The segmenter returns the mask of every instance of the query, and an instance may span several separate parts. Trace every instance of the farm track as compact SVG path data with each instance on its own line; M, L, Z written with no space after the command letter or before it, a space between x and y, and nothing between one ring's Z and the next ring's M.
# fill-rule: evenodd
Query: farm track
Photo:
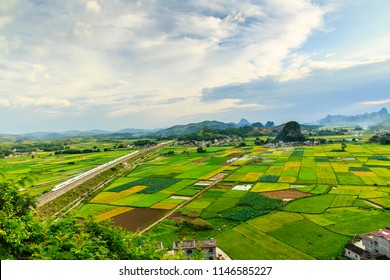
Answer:
M69 184L56 191L52 191L40 197L37 203L38 208L39 207L53 200L67 192L77 187L83 183L103 172L115 166L133 158L138 158L144 156L150 152L154 152L161 148L170 143L171 142L165 142L155 146L141 150L140 153L134 154L131 153L121 161L113 163L84 177L80 178L80 179Z

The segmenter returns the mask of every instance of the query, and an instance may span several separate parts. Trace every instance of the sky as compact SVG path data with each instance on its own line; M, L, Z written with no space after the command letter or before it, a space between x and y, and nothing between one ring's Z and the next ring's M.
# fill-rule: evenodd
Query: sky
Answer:
M277 124L292 120L306 123L316 121L329 115L341 114L346 115L377 111L390 105L390 2L386 0L230 0L163 0L109 0L0 0L0 133L24 133L36 131L59 131L101 129L114 131L126 128L165 128L173 125L210 120L237 122L242 118L255 122L273 121Z

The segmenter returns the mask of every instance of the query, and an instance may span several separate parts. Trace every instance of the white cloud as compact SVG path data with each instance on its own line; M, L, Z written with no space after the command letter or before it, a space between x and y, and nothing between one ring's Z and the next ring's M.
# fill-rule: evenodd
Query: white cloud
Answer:
M66 107L71 106L71 102L69 100L61 98L45 97L47 96L39 97L38 97L16 96L14 100L11 101L13 106L18 107L24 108L29 107Z
M52 79L51 78L51 75L46 71L47 67L41 64L34 64L31 66L31 70L28 72L27 77L28 81L33 82L35 82L38 78L42 78L48 80Z
M266 108L257 104L246 104L240 93L227 99L223 92L215 98L221 101L210 103L202 101L202 89L251 82L262 78L275 80L280 82L303 78L316 70L332 71L388 59L389 37L381 46L379 38L373 48L361 47L361 56L342 56L337 50L324 48L322 58L302 49L311 37L326 34L325 17L332 9L329 1L292 0L253 0L230 1L220 0L210 1L206 0L134 1L114 0L108 5L103 5L103 1L62 1L56 4L47 0L43 6L32 2L28 5L20 5L20 9L11 8L11 0L0 0L0 8L7 6L5 19L0 19L0 24L5 32L0 38L0 54L7 53L2 56L0 68L0 91L4 100L10 100L10 106L42 107L46 106L69 107L72 99L72 106L79 106L80 112L102 107L112 117L118 118L144 110L152 111L158 121L158 114L164 114L164 119L168 119L170 114L176 114L180 116L221 112L236 108ZM14 98L12 93L23 93L26 97ZM180 98L169 104L164 101ZM141 101L136 98L141 95L145 98ZM186 108L177 112L177 107ZM17 51L13 51L17 42ZM323 47L316 46L315 51Z
M365 105L380 105L390 103L390 99L385 99L387 100L381 100L371 101L367 101L361 102L358 104Z
M7 99L0 99L0 106L6 107L10 107L11 105L10 101Z
M85 5L85 9L90 12L96 13L100 13L101 9L101 8L100 4L96 1L87 1Z
M0 28L1 28L11 23L12 19L11 17L7 16L0 16Z

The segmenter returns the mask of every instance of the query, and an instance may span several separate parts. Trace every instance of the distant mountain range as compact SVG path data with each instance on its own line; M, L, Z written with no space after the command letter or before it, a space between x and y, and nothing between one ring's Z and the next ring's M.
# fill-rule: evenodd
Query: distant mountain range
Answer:
M99 136L110 135L130 135L135 137L151 135L156 136L166 136L183 135L196 132L201 130L205 127L212 129L218 129L237 128L246 126L250 126L255 129L266 131L271 128L278 131L281 130L284 124L277 126L271 121L267 121L265 125L260 122L251 123L243 117L238 123L228 123L217 121L206 121L181 125L177 125L163 129L141 129L127 128L117 131L100 130L98 129L83 131L74 130L63 132L36 132L18 135L4 134L0 135L0 140L5 141L13 139L19 139L23 138L32 139L44 139L51 140L68 138L73 137L81 137L99 135ZM352 116L336 115L330 115L318 121L306 126L301 124L301 128L310 130L320 126L356 126L369 127L375 129L390 129L390 114L386 108L383 108L377 112L360 114Z
M163 129L141 129L127 128L117 131L100 130L96 129L92 130L84 131L73 130L64 132L37 132L15 135L0 135L0 140L11 139L19 139L23 138L34 139L44 139L51 140L68 138L73 137L81 137L99 135L99 136L128 134L134 137L151 135L158 136L162 136L183 135L199 131L205 127L212 129L218 129L237 128L245 126L250 126L258 128L270 128L274 127L274 122L268 121L265 126L262 123L258 122L252 124L246 119L242 118L238 123L226 123L218 121L205 121L197 123L193 123L182 125L177 125Z
M330 115L318 121L317 123L322 126L356 126L358 125L364 127L369 127L380 123L387 120L390 120L390 115L385 107L377 112L368 113L360 114L352 116L336 115Z

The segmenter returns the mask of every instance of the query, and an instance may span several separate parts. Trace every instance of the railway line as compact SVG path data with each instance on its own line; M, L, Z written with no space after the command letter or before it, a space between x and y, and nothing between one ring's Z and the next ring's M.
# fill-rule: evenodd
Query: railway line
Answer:
M53 200L63 194L80 185L90 179L96 176L102 172L107 170L119 164L127 161L132 159L136 159L145 155L151 152L157 151L157 150L162 148L168 144L172 142L170 141L164 142L152 147L146 148L139 151L135 151L111 161L80 174L72 178L53 187L51 191L45 194L38 199L37 206L39 207Z

